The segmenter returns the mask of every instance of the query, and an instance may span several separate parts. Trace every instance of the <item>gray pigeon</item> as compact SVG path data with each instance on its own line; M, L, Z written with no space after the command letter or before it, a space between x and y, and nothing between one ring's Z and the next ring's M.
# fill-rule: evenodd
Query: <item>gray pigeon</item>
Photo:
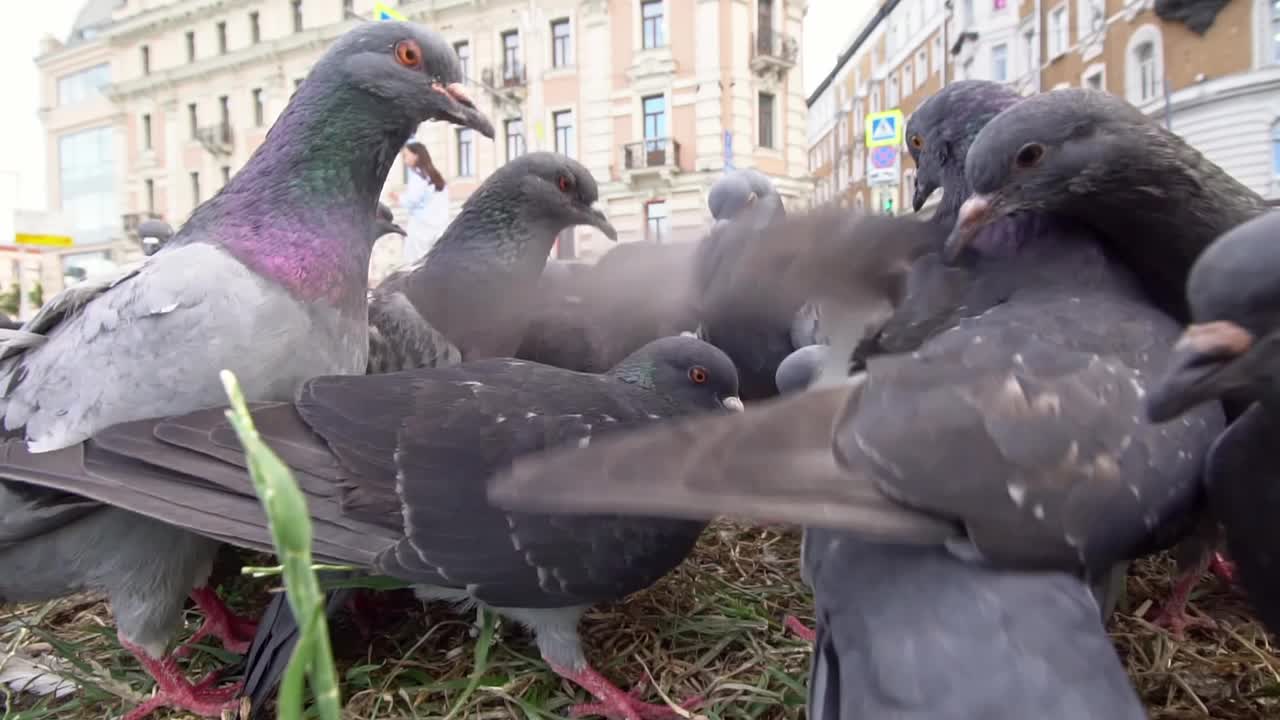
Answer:
M174 234L172 227L167 222L157 219L149 219L140 223L137 229L145 255L152 255L162 247Z
M1192 263L1218 236L1267 210L1265 201L1172 132L1118 97L1098 91L1067 89L1028 98L995 117L975 138L966 161L966 176L976 194L962 205L959 221L947 244L947 257L956 257L984 225L1005 216L1032 210L1078 218L1095 229L1118 259L1135 268L1140 268L1144 291L1160 306L1182 322L1188 319L1184 289ZM1215 552L1219 538L1218 525L1206 519L1174 554L1182 570L1169 599L1155 619L1180 634L1185 626L1209 623L1188 617L1184 608L1194 585L1207 567L1228 582L1234 580L1234 569ZM1248 407L1248 398L1233 398L1230 391L1222 399L1229 420Z
M600 703L583 709L637 720L652 708L618 689L586 663L577 633L578 620L589 605L616 600L649 586L684 560L706 523L674 520L603 517L564 518L504 513L487 503L484 480L519 455L560 444L582 447L621 428L689 414L741 409L734 367L723 353L691 336L653 341L604 375L584 374L512 359L485 359L451 367L378 375L317 377L302 384L294 403L258 403L253 406L256 428L293 471L307 497L315 534L313 550L317 561L353 565L413 583L421 597L487 605L534 630L540 652L556 672L589 690ZM54 487L83 488L93 498L247 548L270 550L268 522L244 470L246 462L221 408L179 416L123 424L98 433L91 441L50 454L31 454L19 442L5 446L3 472Z
M361 25L338 40L323 56L246 165L217 195L202 205L158 252L107 282L78 285L54 298L0 351L1 415L11 436L4 457L28 456L40 463L79 451L84 440L114 424L226 403L217 371L233 369L250 400L287 400L309 376L364 371L368 346L365 293L378 193L404 136L425 119L459 122L492 137L492 127L462 93L460 63L443 37L413 24L386 22ZM236 648L248 643L242 629L205 583L218 543L184 529L88 500L75 482L49 489L39 473L0 474L0 599L32 602L87 589L106 593L116 619L120 641L156 680L157 694L127 716L134 720L165 706L216 716L235 691L188 683L167 647L179 624L184 601L189 592L207 616L205 631ZM136 481L127 470L118 476L125 487Z
M819 628L810 686L810 717L817 719L904 715L946 718L1137 718L1145 716L1100 623L1100 607L1081 578L1101 580L1122 561L1162 548L1195 517L1200 461L1223 422L1219 408L1205 407L1174 427L1156 427L1140 420L1145 385L1164 365L1178 325L1148 302L1132 272L1116 264L1092 231L1030 212L1015 219L1015 226L972 245L959 262L988 292L986 304L908 354L870 357L863 372L851 377L826 374L810 391L762 404L739 417L679 421L576 448L523 458L494 480L489 496L502 506L523 511L608 512L695 518L729 514L805 525L805 576L814 584ZM761 297L840 296L847 291L841 267L829 267L837 242L830 251L789 266L790 279L771 263L740 265L737 281L756 288ZM867 217L862 224L896 240L924 232L909 219ZM766 230L803 246L816 227L791 219ZM849 328L828 352L852 345L861 328Z
M785 395L804 390L817 379L827 359L828 346L816 344L806 346L791 353L779 365L776 375L776 383L779 394Z
M1280 243L1280 213L1273 211L1234 229L1210 246L1192 268L1187 290L1193 321L1174 347L1174 357L1163 379L1146 398L1149 417L1158 422L1170 421L1197 405L1218 400L1227 390L1242 390L1255 401L1223 434L1211 451L1207 464L1207 485L1212 513L1224 527L1228 548L1253 607L1272 634L1280 638L1280 576L1275 569L1275 557L1280 551L1280 528L1274 520L1280 512L1280 472L1274 442L1280 434L1280 413L1276 408L1278 369L1275 347L1280 336L1277 312L1280 308Z
M388 234L397 234L402 236L406 235L404 229L395 222L392 210L385 204L378 202L375 224L375 237L380 238Z
M368 372L388 372L468 359L510 356L516 351L528 325L546 258L560 230L577 225L593 225L614 241L618 234L599 208L597 183L585 167L564 155L540 152L526 154L500 167L471 196L428 254L412 267L388 276L370 295L370 318L375 334Z

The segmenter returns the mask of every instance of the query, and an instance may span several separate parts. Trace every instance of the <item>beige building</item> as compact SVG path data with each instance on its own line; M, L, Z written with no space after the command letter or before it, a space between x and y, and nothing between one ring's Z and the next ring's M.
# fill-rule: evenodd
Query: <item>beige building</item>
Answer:
M900 160L888 182L872 186L866 181L870 157L863 138L865 113L898 108L906 117L944 83L961 79L984 79L1007 83L1024 94L1066 87L1092 87L1119 95L1188 140L1210 158L1267 198L1280 198L1280 4L1271 0L1231 0L1223 4L1158 4L1148 0L884 0L855 27L838 62L807 100L808 166L816 184L815 202L836 202L898 213L909 212L914 187L912 162Z
M408 18L442 32L460 54L474 97L498 129L495 141L442 124L426 124L417 132L448 180L453 212L488 174L515 154L551 149L579 159L600 182L602 199L623 240L659 239L707 221L705 193L728 161L770 173L788 203L807 202L812 186L806 175L803 98L798 52L805 0L408 0L387 3ZM58 167L81 159L76 131L92 126L109 149L111 177L91 207L115 215L110 237L126 239L128 228L150 213L178 224L244 164L317 58L336 37L371 15L374 0L89 0L84 11L97 19L90 32L50 46L37 61L45 82L51 204L73 217L92 204ZM92 97L73 109L54 101L58 84L86 68L105 68L107 83L94 82ZM594 229L580 229L563 237L557 252L566 257L592 257L607 249L608 241ZM404 170L396 163L383 198L401 215L389 196L403 187ZM396 260L395 253L378 252L381 264Z

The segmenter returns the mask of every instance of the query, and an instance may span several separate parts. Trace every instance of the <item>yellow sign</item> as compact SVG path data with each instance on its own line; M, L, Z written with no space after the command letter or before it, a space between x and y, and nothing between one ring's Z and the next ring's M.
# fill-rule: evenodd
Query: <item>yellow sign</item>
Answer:
M865 137L866 147L871 148L886 146L900 146L903 141L904 124L903 114L899 108L886 111L870 114L865 118Z
M405 21L406 19L402 14L381 2L375 2L374 7L374 18L379 21L386 20L390 20Z
M73 240L70 236L47 235L16 233L15 238L15 242L20 245L32 245L50 247L69 247L73 246Z

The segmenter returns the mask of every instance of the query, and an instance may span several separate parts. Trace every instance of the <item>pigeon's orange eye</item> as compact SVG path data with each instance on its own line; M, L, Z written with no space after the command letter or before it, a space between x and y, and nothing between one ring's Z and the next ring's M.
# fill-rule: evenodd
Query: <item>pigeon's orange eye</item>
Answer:
M911 145L914 149L918 150L923 148L924 142L922 138L918 134L914 134L910 137L909 141Z
M420 66L422 59L422 52L418 42L411 40L402 40L395 45L395 56L398 62L402 65L409 68L416 68Z
M694 366L688 371L688 375L692 382L698 384L702 384L706 382L708 378L708 374L704 367L698 366Z
M572 186L572 180L566 175L561 175L558 179L558 187L563 192L568 192Z

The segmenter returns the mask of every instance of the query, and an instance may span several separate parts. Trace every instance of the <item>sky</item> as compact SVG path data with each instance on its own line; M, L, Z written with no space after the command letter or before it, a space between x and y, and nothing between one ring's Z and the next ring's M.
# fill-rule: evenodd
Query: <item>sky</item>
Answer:
M37 74L33 59L37 54L41 36L49 33L64 41L84 0L42 0L36 12L8 12L0 26L0 67L5 69L4 88L10 96L10 111L0 115L0 174L5 176L0 182L6 185L16 180L19 196L19 207L44 210L47 206L45 174L45 139L38 113L40 101ZM802 45L805 95L817 86L834 65L842 45L853 31L853 24L861 20L874 0L810 0L804 23Z

